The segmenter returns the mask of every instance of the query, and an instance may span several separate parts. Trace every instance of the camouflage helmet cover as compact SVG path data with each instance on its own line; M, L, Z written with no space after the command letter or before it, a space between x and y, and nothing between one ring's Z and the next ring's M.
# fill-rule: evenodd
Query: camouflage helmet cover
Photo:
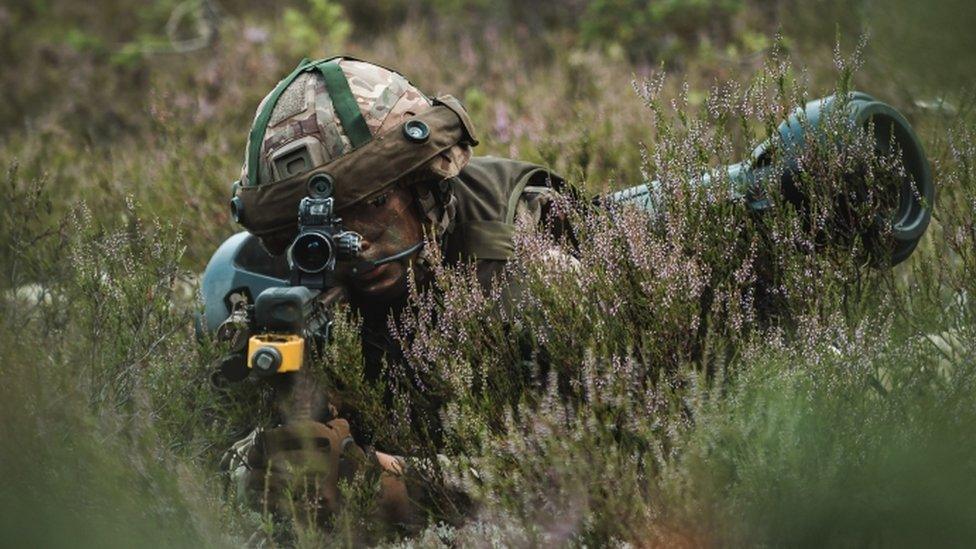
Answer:
M281 93L272 111L260 148L258 181L265 183L276 182L322 165L350 152L356 148L340 121L322 75L316 71L302 72ZM400 74L375 64L343 57L338 63L371 135L376 136L395 128L409 118L431 108L432 101ZM465 143L459 143L429 162L425 170L443 179L457 175L471 157L471 147ZM240 181L243 186L254 184L246 153ZM265 97L258 107L255 120L272 96L273 92Z

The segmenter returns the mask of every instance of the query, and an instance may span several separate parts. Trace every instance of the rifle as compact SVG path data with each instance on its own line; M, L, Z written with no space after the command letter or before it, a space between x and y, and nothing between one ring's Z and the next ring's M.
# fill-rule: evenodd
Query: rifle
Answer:
M198 318L198 331L209 330L230 349L221 359L216 375L227 381L241 381L249 377L269 380L275 388L275 400L282 417L282 425L266 430L258 430L246 452L236 449L249 470L244 489L264 497L259 502L267 511L269 504L275 511L295 513L295 496L303 500L301 519L314 523L325 517L316 510L337 511L339 504L338 480L351 477L366 455L351 437L348 421L336 418L336 411L327 401L326 390L307 367L330 339L334 305L345 299L345 290L335 282L336 259L353 259L359 255L361 236L343 228L333 209L331 182L314 176L309 183L309 195L301 200L298 211L298 233L287 250L286 263L265 253L256 238L246 233L235 235L220 247L205 271L202 285L205 301L204 314Z
M204 274L203 286L205 311L197 330L202 330L204 321L220 342L230 342L231 352L222 362L220 370L229 380L240 380L252 374L263 377L300 371L310 354L327 341L332 324L330 308L345 296L335 279L336 260L358 258L362 237L355 232L343 230L340 219L334 214L333 182L327 175L319 174L311 178L307 186L309 194L300 201L298 211L298 233L287 250L286 265L268 255L252 237L236 235L227 241L214 255ZM231 203L232 216L239 222L244 214L239 200L236 196Z

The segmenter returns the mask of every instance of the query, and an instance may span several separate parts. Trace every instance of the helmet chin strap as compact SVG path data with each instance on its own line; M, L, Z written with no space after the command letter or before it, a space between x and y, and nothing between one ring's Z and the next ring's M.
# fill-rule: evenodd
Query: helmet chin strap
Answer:
M372 260L360 259L352 269L352 274L357 275L366 273L376 268L385 264L403 260L424 247L424 240L421 241L395 254L376 260Z

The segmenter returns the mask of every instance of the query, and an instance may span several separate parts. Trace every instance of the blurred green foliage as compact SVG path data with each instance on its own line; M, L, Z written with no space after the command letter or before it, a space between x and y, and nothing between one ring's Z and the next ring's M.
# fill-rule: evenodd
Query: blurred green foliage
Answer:
M307 6L285 8L282 17L282 26L287 31L284 35L284 49L297 58L307 55L315 57L326 57L331 52L339 51L346 42L352 29L342 6L333 0L309 0Z
M741 0L670 0L651 2L644 0L599 0L588 4L579 22L581 40L586 44L595 44L640 58L659 59L669 59L694 50L702 40L726 42L732 38L732 23L745 6Z
M456 462L481 470L478 517L458 528L432 524L413 541L424 546L487 540L498 544L773 545L965 545L974 539L973 466L976 245L976 187L969 3L714 0L555 2L312 0L275 4L251 0L126 2L48 0L0 5L0 165L5 169L0 215L0 410L0 454L5 488L0 495L0 541L9 546L241 546L253 533L275 531L274 523L238 507L216 469L222 450L268 416L266 389L250 384L219 392L210 387L211 362L220 350L194 340L195 280L216 245L237 229L226 214L229 183L239 175L247 129L260 98L303 56L348 53L397 68L429 93L449 92L466 100L483 143L476 152L546 163L591 194L663 177L677 186L673 233L644 233L640 219L592 219L587 279L566 273L555 284L529 257L523 264L541 307L526 307L518 318L537 339L513 342L459 272L441 277L459 315L429 341L444 383L458 395L445 417ZM923 138L939 187L936 219L912 261L892 272L866 271L853 254L802 255L781 244L773 246L791 308L769 326L759 326L749 282L766 241L738 238L753 231L737 209L681 188L693 174L740 159L800 99L830 93L842 61L866 30L871 34L852 83L905 111ZM512 363L515 342L549 352L555 371L581 399L571 404L544 390L496 400L472 389L471 379L519 389L513 370L532 374L533 362ZM384 415L375 387L352 383L383 443L427 451L422 437ZM336 534L300 530L290 541L307 546L397 539L349 511ZM356 379L362 368L355 318L341 318L324 373ZM718 290L705 301L695 277L706 277ZM184 48L185 41L214 31L200 48ZM777 234L795 234L787 211ZM615 253L601 264L599 243ZM930 108L936 98L955 110Z

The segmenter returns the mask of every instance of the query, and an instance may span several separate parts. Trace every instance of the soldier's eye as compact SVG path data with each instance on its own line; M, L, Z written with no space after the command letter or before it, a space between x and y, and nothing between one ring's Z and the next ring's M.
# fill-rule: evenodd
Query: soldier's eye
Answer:
M390 193L386 193L379 196L367 202L368 205L372 207L377 207L381 206L387 202Z

